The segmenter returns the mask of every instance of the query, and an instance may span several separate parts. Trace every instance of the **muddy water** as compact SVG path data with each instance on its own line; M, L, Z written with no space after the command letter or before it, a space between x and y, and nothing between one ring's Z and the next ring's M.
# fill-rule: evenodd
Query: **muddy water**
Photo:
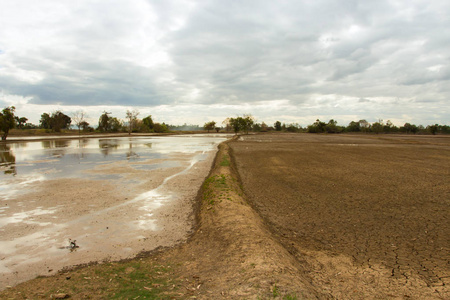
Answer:
M0 144L0 289L40 275L52 274L64 267L95 261L124 259L131 257L142 251L148 251L160 246L169 246L185 240L192 227L192 202L209 169L218 144L227 137L210 135L204 136L149 137L133 137L40 141Z

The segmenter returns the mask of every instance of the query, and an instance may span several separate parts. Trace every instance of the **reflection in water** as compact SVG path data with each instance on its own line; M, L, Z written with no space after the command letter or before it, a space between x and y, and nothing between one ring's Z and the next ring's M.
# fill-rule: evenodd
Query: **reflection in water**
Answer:
M113 152L118 149L119 145L120 144L118 139L99 139L99 148L101 149L101 153L106 157L111 152Z
M139 158L139 155L135 152L133 150L133 145L131 141L129 144L129 150L126 152L127 160L135 160Z
M172 153L191 153L196 152L205 147L210 148L214 146L218 137L210 136L206 137L196 136L180 136L178 137L147 137L117 138L84 138L69 140L50 140L39 142L13 143L2 144L0 150L1 160L0 168L0 188L8 189L8 183L1 179L15 175L25 179L38 175L43 176L47 179L63 178L86 177L85 170L91 169L94 165L126 160L134 163L132 168L141 169L154 169L146 164L138 164L151 159L161 159ZM89 173L90 178L95 177Z
M14 155L11 150L10 146L5 144L1 144L0 147L0 170L3 170L4 174L10 174L15 175L17 174L16 167L16 159Z
M68 140L50 140L48 141L42 141L42 147L45 149L49 149L53 150L51 152L52 156L56 156L59 157L64 156L65 152L65 148L69 147L72 141Z
M63 148L67 147L70 145L71 141L69 140L49 140L47 141L43 141L41 142L44 149Z

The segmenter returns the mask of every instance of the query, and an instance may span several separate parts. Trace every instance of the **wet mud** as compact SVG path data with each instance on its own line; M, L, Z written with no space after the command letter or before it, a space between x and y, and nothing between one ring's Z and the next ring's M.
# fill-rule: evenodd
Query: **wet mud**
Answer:
M130 258L142 251L148 251L161 246L169 246L185 241L192 228L194 220L192 209L195 196L209 170L218 145L225 137L171 136L172 137L91 139L87 140L60 140L7 144L1 145L0 218L0 289L42 275L50 275L65 267L97 261Z

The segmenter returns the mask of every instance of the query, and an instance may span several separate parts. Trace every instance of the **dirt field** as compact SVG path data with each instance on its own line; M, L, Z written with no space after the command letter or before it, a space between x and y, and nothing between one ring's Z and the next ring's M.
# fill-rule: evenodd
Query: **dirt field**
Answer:
M231 145L244 189L250 203L266 222L279 241L302 263L312 279L313 285L338 298L393 297L429 298L434 297L450 298L450 181L450 138L443 136L373 136L287 134L246 136L242 140Z
M115 263L105 263L65 271L55 276L39 278L0 292L0 298L11 299L49 298L58 295L79 299L366 299L449 299L450 269L450 247L449 202L450 138L441 136L426 136L267 134L244 136L240 140L222 144L211 171L198 195L196 209L197 223L195 232L187 242L175 247L151 253L143 253L134 260Z

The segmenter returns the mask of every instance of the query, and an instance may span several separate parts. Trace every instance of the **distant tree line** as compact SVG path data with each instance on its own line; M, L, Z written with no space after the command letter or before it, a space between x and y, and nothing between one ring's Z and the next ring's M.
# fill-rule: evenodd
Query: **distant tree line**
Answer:
M131 111L127 110L126 115L126 123L116 117L111 116L111 113L104 111L99 120L97 130L101 132L128 132L129 134L134 133L160 133L169 132L168 126L164 123L158 123L154 122L151 115L146 116L142 119L138 119L139 111L135 110Z
M318 118L315 122L307 127L306 132L311 133L347 133L352 132L373 133L377 134L384 133L397 133L418 134L416 133L424 134L428 133L435 134L450 134L450 126L436 124L425 127L421 125L417 126L413 124L407 123L399 127L395 126L390 120L384 122L380 120L371 124L367 120L352 121L346 126L338 126L336 121L332 119L327 123L320 121Z
M6 140L11 129L40 129L49 132L58 132L71 129L71 126L76 126L79 132L109 132L116 133L120 132L137 133L163 133L172 130L193 131L202 130L218 132L222 131L238 133L261 132L267 132L272 131L297 133L301 132L310 133L348 133L355 132L380 134L385 133L430 134L450 134L450 126L436 124L425 126L406 123L398 128L389 120L385 122L381 120L371 123L365 120L352 121L346 126L340 126L334 119L324 122L318 119L312 124L304 128L297 123L288 124L277 121L271 127L264 122L258 123L252 115L248 114L241 116L226 118L220 128L215 121L206 122L203 127L196 125L172 125L154 122L151 115L139 119L139 110L126 110L125 121L113 116L111 112L104 111L99 118L97 128L93 128L86 120L87 116L85 112L80 111L67 115L59 110L49 113L42 113L38 126L28 122L28 118L16 116L14 105L3 109L0 113L0 131L2 140Z

